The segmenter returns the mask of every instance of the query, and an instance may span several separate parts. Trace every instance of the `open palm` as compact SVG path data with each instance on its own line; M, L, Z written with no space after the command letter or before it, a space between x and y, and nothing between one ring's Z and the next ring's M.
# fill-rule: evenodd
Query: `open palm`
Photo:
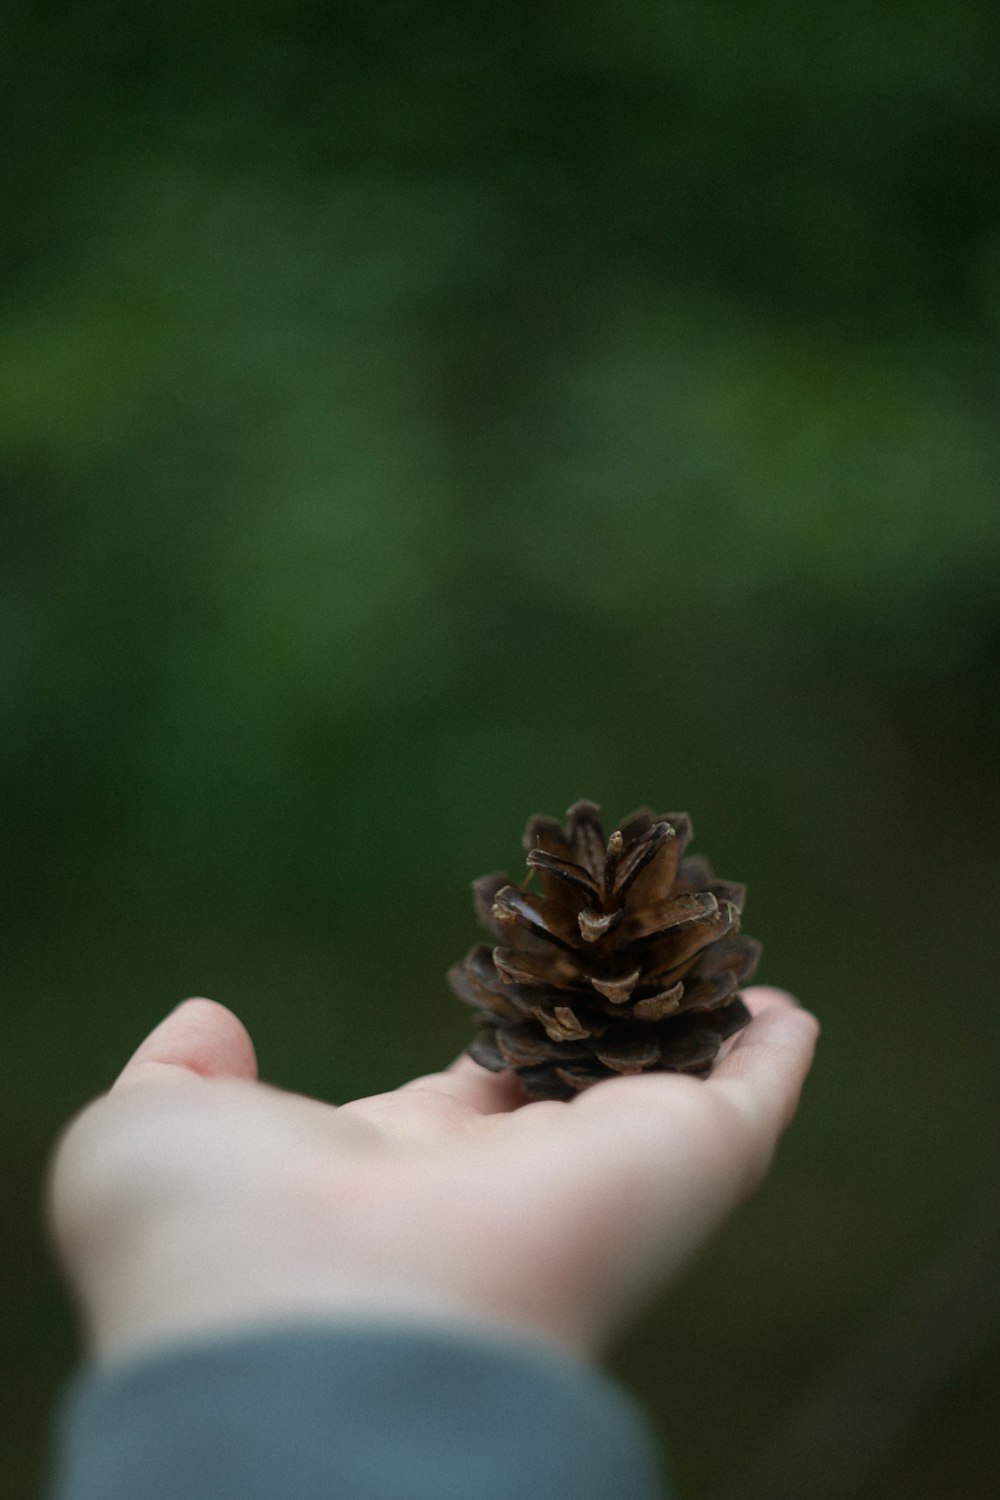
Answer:
M334 1107L258 1083L252 1043L234 1014L209 1000L187 1000L144 1041L113 1088L73 1122L55 1155L51 1199L56 1236L97 1354L108 1356L151 1341L274 1320L381 1317L471 1321L583 1351L598 1349L650 1288L674 1271L763 1175L781 1131L793 1114L815 1043L816 1022L781 992L759 988L745 993L754 1017L707 1081L664 1073L604 1081L570 1102L524 1102L513 1074L491 1075L468 1058L388 1093Z

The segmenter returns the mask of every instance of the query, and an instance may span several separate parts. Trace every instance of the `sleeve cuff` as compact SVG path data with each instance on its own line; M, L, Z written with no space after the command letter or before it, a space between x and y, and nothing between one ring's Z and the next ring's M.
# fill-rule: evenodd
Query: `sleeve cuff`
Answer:
M283 1328L161 1350L82 1377L68 1395L61 1420L55 1500L264 1500L533 1500L663 1500L655 1446L640 1413L612 1381L583 1363L538 1346L450 1330L314 1326Z

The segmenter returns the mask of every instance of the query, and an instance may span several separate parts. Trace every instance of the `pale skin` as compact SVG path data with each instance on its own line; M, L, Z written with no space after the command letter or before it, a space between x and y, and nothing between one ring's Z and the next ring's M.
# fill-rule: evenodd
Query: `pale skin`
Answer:
M293 1323L325 1326L371 1320L445 1325L535 1340L584 1356L595 1355L759 1183L795 1110L817 1038L817 1022L785 993L759 986L744 993L754 1016L707 1081L663 1073L604 1081L570 1102L524 1102L512 1074L490 1074L466 1057L390 1092L334 1106L259 1083L252 1040L233 1012L207 999L186 1000L145 1039L111 1088L71 1123L56 1151L50 1184L50 1216L60 1254L78 1299L90 1352L100 1362L178 1340Z

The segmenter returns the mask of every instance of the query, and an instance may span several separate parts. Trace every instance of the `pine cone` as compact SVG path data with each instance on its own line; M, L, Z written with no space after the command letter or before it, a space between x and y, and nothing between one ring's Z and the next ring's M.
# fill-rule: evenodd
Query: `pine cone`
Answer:
M751 1017L737 990L756 970L761 945L739 933L745 888L716 878L701 856L682 858L692 832L687 814L652 815L646 808L634 812L606 842L597 805L581 800L568 810L566 827L544 815L530 819L524 835L529 875L520 887L500 873L480 877L473 886L477 914L498 945L476 947L447 974L452 991L475 1010L481 1031L467 1050L476 1061L493 1072L514 1068L528 1096L565 1099L605 1078L655 1069L707 1075L723 1041L743 1027ZM540 889L528 889L534 875Z

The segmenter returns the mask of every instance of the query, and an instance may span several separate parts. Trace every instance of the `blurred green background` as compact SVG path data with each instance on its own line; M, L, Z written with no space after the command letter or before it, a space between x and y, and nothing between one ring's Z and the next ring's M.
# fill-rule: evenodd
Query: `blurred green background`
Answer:
M255 1035L268 1079L336 1099L387 1087L458 1052L469 1032L441 974L477 938L467 885L485 869L520 869L523 821L590 795L613 821L642 801L693 813L698 848L751 889L746 928L766 942L762 978L794 988L822 1015L826 1036L801 1117L764 1192L619 1346L613 1362L663 1430L685 1497L993 1497L1000 1470L995 948L1000 518L996 413L1000 264L996 7L981 3L706 4L565 0L546 6L176 0L168 12L98 0L51 6L8 0L0 26L3 233L0 325L5 1081L0 1108L4 1323L0 1498L20 1500L39 1486L53 1401L75 1359L72 1323L38 1229L38 1175L59 1122L109 1080L141 1034L185 993L206 993L237 1008Z

